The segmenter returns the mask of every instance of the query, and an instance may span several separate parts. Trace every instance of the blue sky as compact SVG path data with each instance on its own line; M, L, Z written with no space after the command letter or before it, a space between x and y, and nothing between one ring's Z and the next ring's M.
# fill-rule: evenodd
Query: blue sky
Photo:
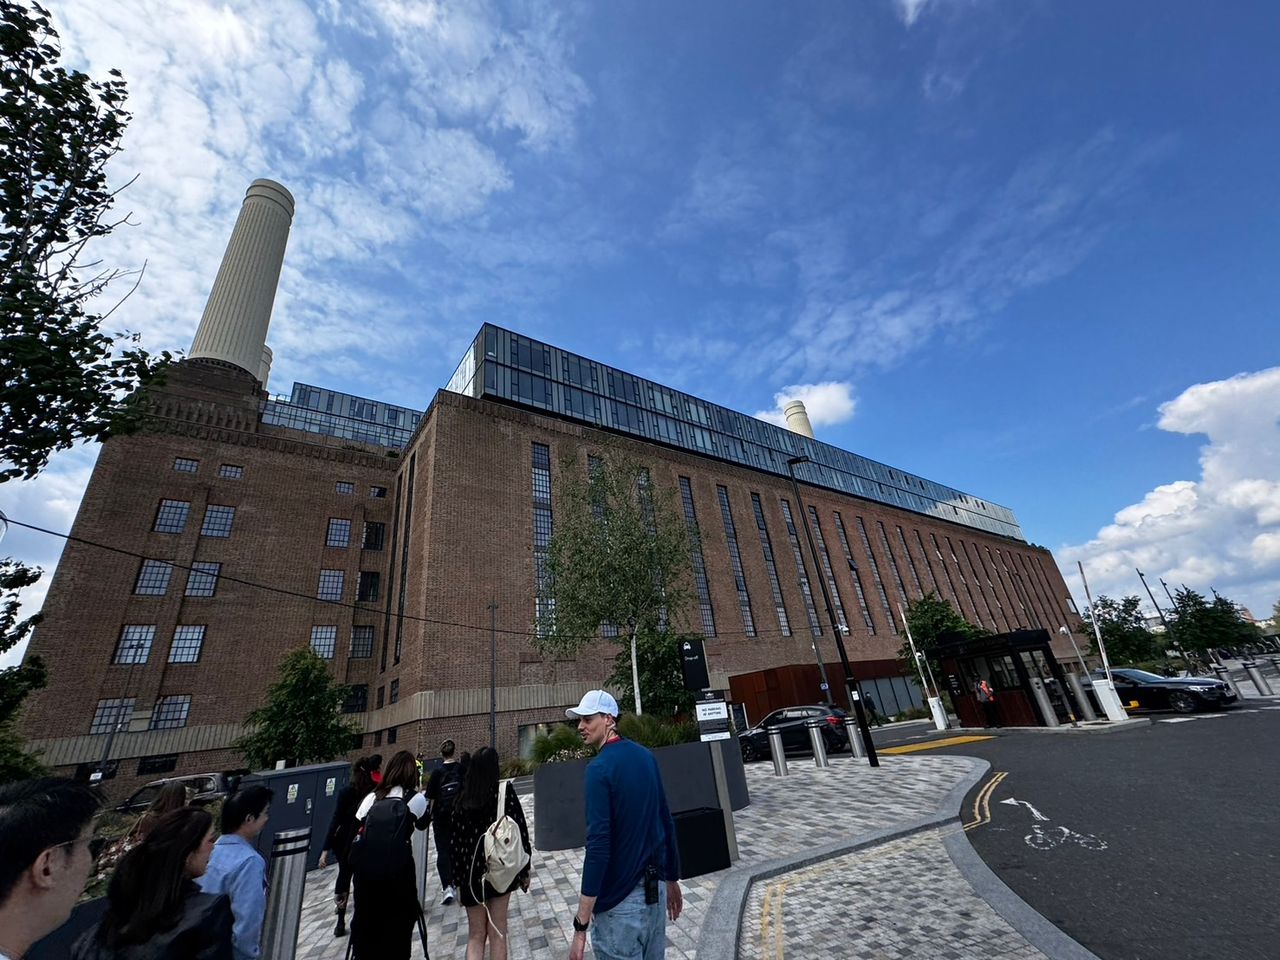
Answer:
M95 252L124 267L148 263L142 286L116 316L154 348L187 348L246 184L259 175L281 180L299 202L269 341L276 355L271 389L286 393L294 378L421 408L444 381L479 324L487 319L750 413L776 411L778 395L806 395L821 438L1014 508L1029 539L1052 548L1068 572L1084 559L1096 594L1137 592L1132 566L1207 591L1212 586L1266 614L1280 594L1280 356L1278 324L1280 25L1274 4L988 2L984 0L888 0L853 3L363 3L197 3L66 0L55 13L69 60L96 75L118 66L131 84L133 119L114 176L142 175L121 201L139 226L119 231ZM0 509L68 529L93 451L60 455L40 481L0 489ZM13 531L4 550L50 565L58 548Z

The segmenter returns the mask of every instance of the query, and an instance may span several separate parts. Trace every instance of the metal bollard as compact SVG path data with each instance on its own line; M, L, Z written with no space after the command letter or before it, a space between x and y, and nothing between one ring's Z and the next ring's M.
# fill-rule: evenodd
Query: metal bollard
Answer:
M768 734L775 776L784 777L788 775L788 771L781 731L776 728L771 728Z
M846 731L850 745L851 757L855 759L865 758L866 752L857 723L856 715L846 715L844 722Z
M1249 661L1242 664L1249 678L1257 690L1260 696L1269 696L1273 695L1272 689L1261 673L1256 662Z
M1032 676L1030 682L1032 692L1044 722L1044 727L1056 727L1060 725L1057 715L1050 701L1042 678Z
M1229 671L1226 667L1215 665L1212 668L1217 677L1229 687L1235 694L1238 698L1243 699L1243 692L1230 675Z
M1080 676L1073 672L1067 672L1065 676L1072 691L1082 719L1086 721L1096 721L1097 717L1085 692Z
M823 719L812 719L805 722L809 732L815 767L821 768L831 766L827 754L825 741L822 735L821 727L827 722Z
M1268 659L1276 673L1278 678L1280 676L1280 657L1268 657Z
M311 835L311 827L276 832L272 844L269 887L263 928L261 957L265 960L293 960L296 951L305 881L307 857Z

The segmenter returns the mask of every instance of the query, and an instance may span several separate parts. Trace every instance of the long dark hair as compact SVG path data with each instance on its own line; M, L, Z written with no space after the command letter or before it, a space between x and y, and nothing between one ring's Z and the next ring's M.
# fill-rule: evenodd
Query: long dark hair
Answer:
M364 757L357 760L352 767L350 784L355 791L357 796L362 797L373 791L375 787L371 775L370 758Z
M458 801L460 806L470 810L487 810L491 812L495 809L499 780L499 758L496 750L487 746L479 749L472 755L465 769L463 787Z
M138 822L135 832L138 838L145 839L164 815L187 805L187 788L181 781L173 781L164 785Z
M416 759L412 753L405 749L396 753L388 763L376 791L377 799L384 799L392 788L398 786L402 788L406 798L414 793L418 789L419 773Z
M185 863L188 856L198 849L210 832L214 820L208 811L193 807L182 807L161 817L150 831L146 839L123 857L110 881L107 894L109 905L99 929L99 937L106 946L113 949L146 942L159 933L173 927L181 918L183 900L189 891L189 879L185 872Z

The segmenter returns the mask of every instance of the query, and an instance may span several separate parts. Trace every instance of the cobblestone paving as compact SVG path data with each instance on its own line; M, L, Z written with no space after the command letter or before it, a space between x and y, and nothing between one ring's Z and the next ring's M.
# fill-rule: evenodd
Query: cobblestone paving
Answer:
M740 857L735 869L772 860L802 850L932 814L950 788L970 769L969 762L957 757L883 757L878 771L846 757L833 758L831 768L819 771L806 757L792 761L788 778L774 778L770 764L755 763L746 768L752 804L734 814ZM513 893L509 912L509 956L514 960L558 960L566 956L572 933L571 916L576 908L583 851L533 852L533 877L529 893ZM297 955L300 960L342 960L347 938L333 939L332 886L336 868L308 873ZM668 925L668 957L674 960L693 960L698 934L712 897L726 870L682 882L686 909L680 921ZM464 956L467 931L466 912L459 906L440 907L433 842L429 858L428 943L433 959ZM533 798L521 797L532 830Z
M1028 943L974 893L950 860L941 840L950 826L917 834L753 884L744 913L738 953L739 960L768 960L847 957L862 960L969 960L976 957L1015 960L1044 960L1044 955Z

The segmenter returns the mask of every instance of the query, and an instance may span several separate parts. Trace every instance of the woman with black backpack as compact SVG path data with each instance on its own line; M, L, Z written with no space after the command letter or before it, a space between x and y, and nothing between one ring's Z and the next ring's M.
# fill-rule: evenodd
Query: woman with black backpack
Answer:
M507 960L507 917L510 893L518 886L527 891L530 880L531 861L527 861L515 876L497 889L490 883L485 854L484 838L505 816L517 825L525 857L532 853L528 830L519 798L509 784L504 785L505 800L499 809L499 763L497 751L485 746L473 754L465 770L463 788L453 811L451 858L454 880L459 886L459 897L467 911L468 925L467 960L483 960L487 941L490 947L490 960Z
M319 867L324 868L331 859L338 864L338 870L334 890L334 901L337 920L334 932L335 937L346 936L345 918L351 883L350 849L359 827L356 813L362 800L375 788L371 775L370 758L365 757L357 760L353 766L350 781L338 794L334 812L319 861Z
M355 960L409 960L413 931L421 916L411 844L413 830L427 828L427 799L418 791L419 773L413 753L400 751L391 758L376 789L365 797L354 814L362 825L352 844L349 856L354 883L355 909L351 924L351 941Z

